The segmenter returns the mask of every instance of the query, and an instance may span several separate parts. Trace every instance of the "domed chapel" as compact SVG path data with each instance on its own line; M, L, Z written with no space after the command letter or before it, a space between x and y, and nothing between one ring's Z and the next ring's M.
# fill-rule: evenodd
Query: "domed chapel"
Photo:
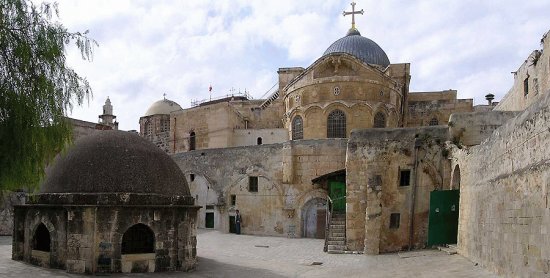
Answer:
M103 131L79 139L65 154L59 155L47 171L45 180L41 185L40 192L26 204L15 208L13 258L46 267L65 269L72 273L150 272L184 270L194 269L196 262L196 207L183 174L171 158L158 148L136 134L120 131Z

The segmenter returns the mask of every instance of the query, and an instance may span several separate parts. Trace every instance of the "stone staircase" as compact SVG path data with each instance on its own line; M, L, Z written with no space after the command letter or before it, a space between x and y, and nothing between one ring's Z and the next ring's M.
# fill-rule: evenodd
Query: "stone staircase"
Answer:
M345 226L346 215L343 213L333 212L328 232L327 245L327 253L334 254L342 254L345 252L346 242L345 237L346 233Z

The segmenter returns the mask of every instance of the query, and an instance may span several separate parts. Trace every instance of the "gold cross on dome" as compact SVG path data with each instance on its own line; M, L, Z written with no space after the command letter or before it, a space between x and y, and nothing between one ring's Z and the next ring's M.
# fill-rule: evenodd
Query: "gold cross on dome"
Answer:
M355 11L355 7L356 3L354 2L351 3L352 9L352 11L350 12L343 11L343 16L350 15L352 15L352 25L351 29L356 29L355 26L355 14L359 14L363 15L364 14L364 10L362 9L359 11Z

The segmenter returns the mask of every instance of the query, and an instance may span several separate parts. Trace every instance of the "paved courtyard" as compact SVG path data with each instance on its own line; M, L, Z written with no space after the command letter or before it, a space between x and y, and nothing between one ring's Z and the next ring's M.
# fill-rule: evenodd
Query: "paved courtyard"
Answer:
M111 275L117 277L275 277L458 277L498 277L458 255L448 255L441 251L430 250L373 256L347 254L341 255L327 254L322 252L323 240L313 239L294 239L226 234L209 230L198 230L198 266L196 271L189 273L176 272L171 273L133 274L128 275L116 274ZM11 261L11 237L0 237L0 277L79 277L83 276L68 274L62 270L53 270L40 268L16 261Z

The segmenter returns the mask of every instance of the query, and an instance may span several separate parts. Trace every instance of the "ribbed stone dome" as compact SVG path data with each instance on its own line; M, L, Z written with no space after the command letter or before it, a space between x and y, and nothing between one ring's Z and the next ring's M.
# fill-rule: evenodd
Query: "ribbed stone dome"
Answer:
M333 43L324 53L323 56L335 53L346 53L352 55L369 64L379 65L386 68L390 63L389 59L383 49L375 42L365 37L361 36L357 29L350 29L345 37L341 38Z
M46 178L41 187L41 193L149 193L170 196L190 196L190 192L184 175L176 164L168 155L153 144L136 134L122 131L103 131L81 138L64 154L58 156L46 174Z
M173 101L167 99L163 99L155 102L150 106L144 115L144 117L145 117L158 114L165 114L169 115L172 112L177 111L182 109L180 105Z

